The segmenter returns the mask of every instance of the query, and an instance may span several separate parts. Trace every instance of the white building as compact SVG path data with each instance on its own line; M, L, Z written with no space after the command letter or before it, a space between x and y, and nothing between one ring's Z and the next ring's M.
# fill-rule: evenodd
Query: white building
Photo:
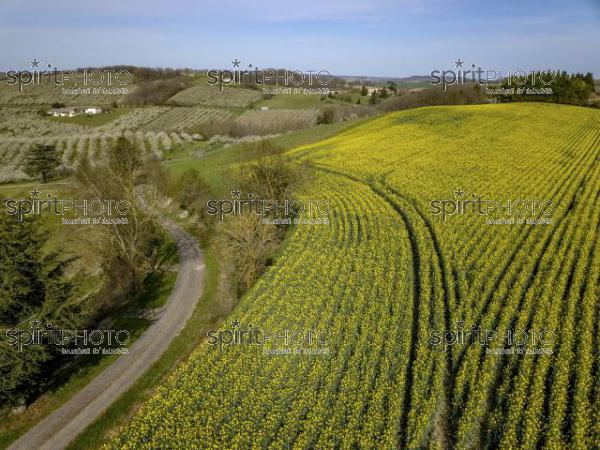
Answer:
M54 108L48 111L48 114L53 116L54 117L73 117L77 114L75 108L70 107L72 108Z
M94 115L102 113L102 108L93 106L89 107L86 107L84 112L85 112L86 115Z

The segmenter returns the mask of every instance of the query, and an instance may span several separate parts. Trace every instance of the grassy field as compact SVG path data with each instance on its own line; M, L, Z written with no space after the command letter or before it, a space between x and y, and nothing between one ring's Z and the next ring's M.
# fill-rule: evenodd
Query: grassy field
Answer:
M343 106L347 107L356 104L359 99L363 105L367 105L369 101L369 96L360 96L360 91L344 91L342 95L347 95L352 101L345 101L338 98L332 98L326 97L322 100L321 95L305 94L278 94L270 98L260 100L254 104L255 108L267 107L273 109L319 109L328 106Z
M255 108L260 108L265 107L273 109L302 109L319 108L328 102L331 103L330 99L322 100L320 95L306 95L284 94L280 94L267 99L262 99L255 103Z
M226 173L227 168L245 158L242 145L234 145L227 147L221 145L211 148L204 142L190 144L183 149L167 154L166 164L171 170L173 174L178 175L189 169L198 170L204 179L216 194L226 194L230 188L234 188ZM314 128L295 132L275 137L271 140L277 145L285 149L290 149L322 140L363 123L367 119L363 119L326 125L320 125Z
M311 330L328 332L328 339L306 354L273 354L280 347L306 350L307 344L201 345L140 410L130 424L114 436L111 448L192 448L198 441L211 448L446 448L592 448L600 439L598 423L600 384L597 335L600 269L600 146L600 110L532 103L428 108L395 113L361 123L324 140L295 147L290 153L299 160L308 159L321 169L317 178L303 189L302 199L326 199L331 205L330 226L298 226L278 260L243 299L219 331L231 333L251 327L276 333ZM486 346L475 340L458 340L459 332L478 328L489 333ZM519 332L519 344L505 336ZM526 213L523 202L539 207ZM551 212L538 204L551 201ZM456 340L442 342L450 331ZM212 157L223 163L227 153Z

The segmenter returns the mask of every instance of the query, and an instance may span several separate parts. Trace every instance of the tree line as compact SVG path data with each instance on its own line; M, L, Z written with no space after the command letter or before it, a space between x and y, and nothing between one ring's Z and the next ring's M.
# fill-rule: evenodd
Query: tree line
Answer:
M106 158L93 164L85 157L78 161L68 188L77 198L90 200L116 199L127 201L130 207L126 224L86 226L74 226L58 236L51 223L37 215L25 215L21 221L2 210L0 217L0 408L23 406L47 389L68 360L62 355L62 347L48 342L48 330L92 330L107 316L108 312L125 304L145 290L144 280L149 276L169 267L176 258L175 244L153 218L138 202L139 187L153 177L158 162L143 155L136 145L124 137L119 137L107 151ZM29 174L39 176L43 182L48 181L60 158L53 146L34 146L25 163ZM30 335L35 330L46 333L41 342L31 342ZM26 345L15 345L15 337L22 336ZM94 273L82 270L85 265L95 267ZM3 207L6 199L0 198L0 203Z
M498 102L532 101L539 102L547 102L576 105L588 105L591 94L595 91L595 85L593 74L589 72L585 74L581 73L568 74L566 71L546 72L537 71L525 76L505 78L499 87L514 93L501 93L496 96Z

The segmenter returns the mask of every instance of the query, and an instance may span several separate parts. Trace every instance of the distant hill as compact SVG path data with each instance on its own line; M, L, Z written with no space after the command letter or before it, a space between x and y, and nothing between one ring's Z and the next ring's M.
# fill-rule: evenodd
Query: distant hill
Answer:
M431 77L423 75L415 75L407 77L383 77L361 76L353 76L341 75L338 77L344 79L347 83L357 85L363 85L380 88L388 85L389 82L395 82L398 89L407 90L431 87L431 82L430 84Z

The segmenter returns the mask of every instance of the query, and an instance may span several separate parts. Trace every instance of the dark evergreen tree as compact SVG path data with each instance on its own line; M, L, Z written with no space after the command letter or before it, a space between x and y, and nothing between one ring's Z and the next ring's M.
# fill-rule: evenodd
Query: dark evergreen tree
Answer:
M506 89L514 89L514 93L506 95L504 94L498 95L497 100L501 102L526 101L549 102L578 105L588 105L589 99L595 88L592 73L583 74L581 73L569 74L565 71L557 71L555 72L533 72L526 76L514 77L504 80L500 87ZM540 91L547 89L551 92L545 93ZM519 92L518 89L523 89L523 92Z
M373 92L372 92L369 100L369 104L374 105L378 103L378 92L377 90L373 90Z
M57 169L61 162L61 156L56 147L51 145L35 144L27 153L23 167L23 171L30 176L41 176L42 183L45 183L49 180L50 174Z
M48 237L41 229L37 219L26 217L22 222L18 222L11 216L0 214L0 394L0 404L18 404L24 402L44 381L44 377L40 376L46 368L46 363L59 354L58 346L27 343L31 332L36 329L40 330L49 325L67 329L75 329L83 320L79 303L74 296L75 282L65 278L65 270L71 260L59 259L57 252L45 253ZM18 333L23 333L24 339L17 339Z

